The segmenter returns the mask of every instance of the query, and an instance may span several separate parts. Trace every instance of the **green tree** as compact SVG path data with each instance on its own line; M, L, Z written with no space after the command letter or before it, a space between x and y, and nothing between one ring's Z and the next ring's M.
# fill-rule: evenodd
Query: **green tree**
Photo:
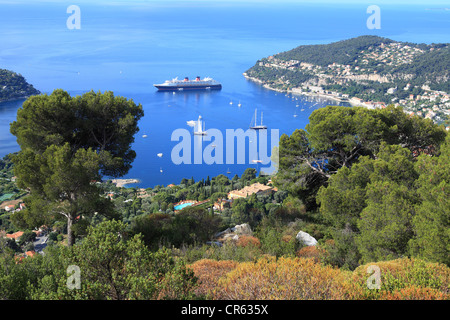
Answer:
M136 155L131 148L135 133L139 130L137 122L143 115L142 106L122 97L114 97L113 92L97 93L91 91L80 96L72 97L64 90L56 90L50 95L31 96L18 111L17 118L11 125L11 133L17 137L21 150L13 159L18 183L22 188L29 188L31 192L30 201L37 204L28 208L29 215L40 214L35 208L51 207L50 212L60 214L67 218L68 232L68 244L73 246L74 240L71 227L79 214L92 214L96 212L110 212L111 206L99 196L99 192L92 182L100 180L102 175L120 176L128 172ZM33 221L30 216L21 221Z
M96 212L110 217L114 214L111 201L100 196L100 191L92 181L99 178L99 155L93 150L80 149L73 155L70 147L67 142L64 146L53 145L47 148L44 153L39 154L27 149L23 150L14 160L16 164L16 174L22 178L18 182L20 186L27 186L31 191L31 195L27 200L28 206L24 213L26 221L31 222L27 217L32 209L38 209L35 215L42 216L42 211L38 210L44 208L48 214L54 216L61 215L65 217L67 222L68 245L73 245L75 240L72 231L72 224L82 215L92 215ZM34 222L42 222L39 220L30 220ZM41 224L31 226L36 228ZM19 211L19 216L23 214Z
M327 219L334 229L333 233L335 242L334 253L338 253L342 257L333 257L334 260L347 266L356 267L353 254L344 250L357 250L363 261L374 261L399 257L408 253L408 242L413 236L412 218L414 214L414 206L418 200L414 184L418 176L414 166L413 158L410 150L396 145L389 145L382 143L375 159L364 157L350 168L343 167L329 179L328 187L322 187L318 193L318 199L321 214ZM347 261L346 257L350 258L351 262Z
M407 148L412 152L427 150L432 154L438 151L440 145L445 139L445 130L430 121L416 117L409 117L402 109L391 106L381 110L372 110L361 107L343 107L330 106L313 111L309 123L304 130L296 130L291 136L283 135L280 139L279 155L280 159L279 172L273 180L274 184L281 189L287 190L293 195L300 197L310 211L316 207L316 194L321 186L326 186L330 177L337 173L339 169L345 167L350 168L365 156L374 160L382 143L401 146Z
M441 154L437 157L430 157L426 155L420 156L416 164L416 168L420 175L417 181L418 193L421 201L416 207L416 214L413 219L414 231L415 235L410 243L411 253L414 256L431 261L444 263L450 266L450 157L450 135L447 135L446 143L441 146Z

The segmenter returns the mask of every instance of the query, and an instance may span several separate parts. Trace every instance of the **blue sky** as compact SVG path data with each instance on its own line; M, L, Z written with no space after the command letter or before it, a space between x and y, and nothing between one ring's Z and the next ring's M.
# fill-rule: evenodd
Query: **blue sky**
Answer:
M272 4L281 3L294 3L299 4L303 3L344 4L390 5L420 5L432 7L435 6L450 7L450 3L449 0L430 0L426 1L420 0L128 0L130 1L122 0L72 0L68 1L56 0L0 0L0 4L25 4L48 3L58 3L58 4L66 2L72 4L78 4L87 3L92 4L96 3L98 4L125 5L165 3L167 4L182 3L189 3L198 2L206 3L209 5L214 5L214 3L274 3Z

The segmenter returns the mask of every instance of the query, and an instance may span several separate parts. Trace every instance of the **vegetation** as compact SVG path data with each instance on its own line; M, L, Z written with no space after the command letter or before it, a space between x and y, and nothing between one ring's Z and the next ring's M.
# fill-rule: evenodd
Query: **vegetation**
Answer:
M426 91L422 88L425 84L432 90L450 92L450 75L448 71L450 66L450 44L418 44L394 41L389 39L376 36L361 36L328 44L314 45L303 45L288 51L279 53L270 57L261 59L245 73L250 77L255 78L274 88L285 90L293 88L307 88L313 85L320 85L324 90L337 92L368 101L381 101L390 104L393 98L397 101L408 98L410 94L422 96ZM394 93L386 95L389 88L399 88ZM411 89L403 90L409 84Z
M30 227L37 227L46 222L46 215L63 215L67 220L68 244L72 245L74 241L72 226L76 218L82 214L87 215L94 212L108 216L113 214L108 202L99 196L99 191L93 181L100 181L101 175L120 176L128 172L136 155L131 148L135 133L139 130L136 123L143 115L142 106L121 97L114 97L113 92L99 93L89 92L73 98L64 90L56 90L50 95L40 95L29 98L18 111L17 118L11 125L11 133L17 137L21 150L13 159L19 187L30 189L29 205L21 220ZM38 214L41 219L34 219Z
M24 98L34 95L40 94L40 92L31 85L27 83L23 76L14 72L4 69L0 69L0 101L10 100Z
M30 194L23 198L27 208L12 214L1 212L1 228L10 232L25 231L17 241L0 238L0 299L299 299L449 299L449 253L450 135L441 127L428 120L406 115L402 109L391 106L381 110L329 106L312 112L307 128L280 137L279 173L271 178L277 189L271 194L250 196L226 202L228 192L256 182L269 184L268 177L257 176L255 169L247 169L242 176L227 177L222 175L197 181L185 177L179 184L145 189L116 187L110 180L100 182L103 175L114 172L118 175L126 171L134 157L128 146L141 113L139 106L111 94L89 93L82 97L71 98L61 90L49 96L30 98L29 102L44 101L28 109L25 104L12 128L21 143L21 153L4 159L2 168L16 173L19 185L30 188ZM125 119L124 139L100 146L97 129L76 117L84 112L101 115L101 109L115 105L124 112L109 111L110 120L102 123L112 136L120 135L113 119ZM23 254L36 237L32 230L43 225L49 229L49 242L43 254L27 258ZM64 120L50 120L42 130L31 130L38 119L51 109ZM369 268L380 268L381 284L376 290L368 287ZM316 246L307 246L296 238L301 230L319 241ZM175 211L173 205L182 200L198 200L201 204ZM78 267L83 279L77 288L71 287L77 283L68 271L72 265ZM238 226L246 226L246 231L224 239L219 236ZM60 212L72 212L73 219L62 219ZM62 129L64 122L73 129L71 135ZM213 207L222 200L223 208ZM79 105L78 114L71 113Z

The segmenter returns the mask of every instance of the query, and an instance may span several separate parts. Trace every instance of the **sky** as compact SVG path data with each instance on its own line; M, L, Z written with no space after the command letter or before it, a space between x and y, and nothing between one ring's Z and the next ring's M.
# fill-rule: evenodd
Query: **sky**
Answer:
M433 7L435 6L450 7L450 3L449 0L430 0L426 1L422 0L127 0L76 0L8 0L0 0L0 4L26 4L49 3L56 3L60 4L65 2L72 4L83 4L83 3L108 5L125 5L148 4L157 4L194 3L204 3L210 5L221 3L269 3L295 3L297 4L306 3L341 4L350 4L385 5L421 5Z

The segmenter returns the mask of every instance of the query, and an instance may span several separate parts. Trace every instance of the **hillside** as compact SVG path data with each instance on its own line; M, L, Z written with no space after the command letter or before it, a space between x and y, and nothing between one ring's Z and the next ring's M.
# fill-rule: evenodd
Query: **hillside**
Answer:
M27 82L23 76L12 71L4 69L0 69L0 102L3 101L16 99L23 98L33 95L39 94L41 92L34 88L31 84L27 83Z
M349 100L353 97L358 98L354 101L374 101L384 104L396 103L404 107L408 111L426 114L432 111L431 118L437 116L437 122L441 122L448 116L450 108L450 44L434 44L428 45L394 41L390 39L373 36L362 36L329 44L315 45L305 45L258 60L255 65L243 74L248 78L257 81L270 88L283 91L313 92L332 94L337 97Z

